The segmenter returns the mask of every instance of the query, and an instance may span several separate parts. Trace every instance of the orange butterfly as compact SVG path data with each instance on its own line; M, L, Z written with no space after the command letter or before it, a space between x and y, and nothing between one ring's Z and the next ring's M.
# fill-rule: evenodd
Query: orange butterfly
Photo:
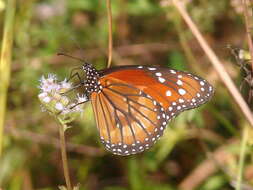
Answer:
M80 84L85 87L85 94L91 101L95 115L97 126L102 144L111 152L118 155L129 155L138 153L150 148L162 135L169 121L183 111L195 108L207 102L212 97L214 90L212 86L205 80L189 73L166 68L150 66L124 66L98 71L91 65L86 63L82 68L88 78Z

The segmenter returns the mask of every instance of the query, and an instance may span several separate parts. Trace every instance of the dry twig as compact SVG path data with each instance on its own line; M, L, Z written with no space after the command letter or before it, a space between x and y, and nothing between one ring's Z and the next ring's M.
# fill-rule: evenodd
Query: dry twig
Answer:
M252 127L253 127L253 116L249 108L238 90L230 77L221 62L211 48L203 37L199 30L187 12L184 6L183 2L177 0L173 0L173 3L181 15L183 17L189 28L192 32L198 41L200 45L204 51L217 72L234 99L240 108L242 112Z
M251 57L252 58L253 58L253 46L252 41L250 29L251 28L250 23L250 19L253 19L251 18L250 17L248 11L248 6L247 8L246 0L242 0L242 2L244 9L243 13L244 13L245 22L246 32L248 44L249 49ZM251 58L252 70L253 72L253 59L252 60Z
M49 136L36 133L25 130L21 130L10 126L8 126L5 128L5 132L10 135L17 138L22 138L30 140L31 142L48 145L51 145L58 149L60 149L60 142L58 138L53 137L49 137ZM66 143L67 149L67 151L74 152L90 156L100 156L104 154L105 153L101 150L97 148L89 146L84 145L80 145L72 143Z
M108 60L107 67L109 68L111 66L112 56L112 49L113 45L112 34L112 17L111 6L111 2L110 0L106 0L107 9L108 21Z

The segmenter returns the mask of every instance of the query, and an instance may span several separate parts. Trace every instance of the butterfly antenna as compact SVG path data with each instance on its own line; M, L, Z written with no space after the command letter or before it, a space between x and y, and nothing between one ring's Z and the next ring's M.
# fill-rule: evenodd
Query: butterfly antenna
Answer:
M83 48L79 45L76 39L77 38L75 38L71 36L70 38L74 43L74 44L81 52L85 52ZM86 61L85 60L85 62L86 62Z
M74 37L70 37L70 38L74 43L74 44L80 51L84 51L83 47L82 49L81 47L78 43L77 41Z
M86 61L84 60L73 56L63 53L59 52L61 53L57 53L58 56L65 56L79 61L84 62Z

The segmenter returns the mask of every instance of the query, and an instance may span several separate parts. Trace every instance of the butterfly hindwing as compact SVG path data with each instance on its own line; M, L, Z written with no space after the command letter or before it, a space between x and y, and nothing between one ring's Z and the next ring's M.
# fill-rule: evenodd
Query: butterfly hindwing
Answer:
M125 84L122 85L116 84L111 84L104 88L101 93L92 95L92 103L95 114L101 141L107 149L115 154L124 155L135 154L151 147L162 134L167 124L166 119L165 111L159 103L154 101L151 97L140 90Z

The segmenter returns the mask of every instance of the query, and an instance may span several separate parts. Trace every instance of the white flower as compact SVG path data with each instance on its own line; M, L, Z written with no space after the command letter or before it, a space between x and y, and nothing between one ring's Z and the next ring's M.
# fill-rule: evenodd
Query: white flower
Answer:
M88 99L86 95L84 94L80 94L82 95L77 94L77 101L78 103L82 103L87 102Z
M57 79L56 75L50 74L49 73L48 78L46 78L43 76L41 77L40 82L40 86L39 86L42 91L42 92L46 92L57 91L60 89L60 85L56 83Z
M63 104L59 102L58 101L55 105L55 108L60 111L62 111L64 108Z
M39 87L41 91L38 96L42 104L43 110L48 111L49 113L57 115L57 117L68 118L72 118L69 120L72 120L81 113L83 112L83 105L82 103L86 102L88 99L86 95L83 94L79 95L78 93L76 98L73 98L73 96L70 96L69 93L64 93L69 91L70 90L71 92L72 84L65 79L62 81L58 81L58 80L56 76L57 75L49 74L47 78L44 76L41 77Z
M43 92L41 93L37 96L41 99L45 98L45 97L49 95L45 92Z
M83 112L83 104L79 104L78 106L78 103L72 103L68 105L69 106L65 108L62 113L65 114L73 113L80 112L80 113Z
M61 88L67 89L71 89L72 85L70 82L68 82L66 78L61 82L60 81Z
M41 100L46 103L49 103L51 100L52 99L48 96L45 97Z

